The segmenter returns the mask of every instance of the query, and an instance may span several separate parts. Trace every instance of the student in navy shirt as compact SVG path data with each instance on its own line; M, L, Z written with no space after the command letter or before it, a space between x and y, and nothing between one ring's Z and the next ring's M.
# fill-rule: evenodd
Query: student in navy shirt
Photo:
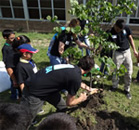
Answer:
M130 99L131 99L130 87L132 78L133 67L131 53L130 48L130 44L133 50L134 55L137 57L138 54L136 50L134 42L131 31L129 27L125 25L125 23L123 19L118 19L114 25L110 32L111 33L110 40L110 41L115 43L119 48L115 51L114 52L113 56L114 62L116 65L118 70L120 68L121 64L125 65L127 72L125 74L124 79L125 83L124 88L124 92L129 100ZM118 86L119 80L116 75L113 75L112 82L113 82L113 86L111 90L114 91L115 91Z
M15 34L13 30L7 30L9 29L5 30L2 32L3 39L4 38L6 40L4 45L2 49L3 61L5 63L5 67L7 71L8 75L9 74L11 81L11 99L17 99L18 97L18 96L17 92L16 87L18 87L14 71L15 69L15 67L11 65L11 56L12 56L14 52L12 46L12 44L15 38Z
M17 80L21 90L22 91L24 87L24 83L27 78L31 77L31 75L35 74L37 72L37 68L35 63L32 58L33 54L38 52L39 51L35 49L29 44L23 44L18 47L18 48L21 53L21 56L18 64L16 70L16 74Z
M37 73L33 75L25 81L25 86L23 90L23 94L21 102L22 105L29 107L32 113L33 117L35 117L37 113L41 108L43 104L44 100L56 107L57 111L65 111L68 105L69 106L73 106L78 104L86 100L87 98L87 94L82 92L78 98L76 98L77 91L78 91L80 87L88 91L93 91L93 93L97 93L98 89L93 89L88 86L84 83L82 81L81 76L91 70L91 69L94 65L94 60L90 56L86 56L82 58L81 58L77 66L72 65L68 64L61 64L47 67L38 71ZM67 98L65 102L60 93L63 89L67 90L68 92Z
M87 45L83 43L78 39L77 35L71 32L72 31L68 31L64 28L60 28L62 29L62 31L59 35L55 35L54 37L54 41L52 38L51 42L52 46L50 51L49 49L50 53L50 57L49 55L50 60L50 64L52 65L61 64L65 64L67 61L62 58L62 55L66 49L73 46L73 41L80 47L87 48L85 49L93 50L93 48L91 48ZM79 20L75 19L72 19L69 24L68 26L70 29L74 28L80 24Z

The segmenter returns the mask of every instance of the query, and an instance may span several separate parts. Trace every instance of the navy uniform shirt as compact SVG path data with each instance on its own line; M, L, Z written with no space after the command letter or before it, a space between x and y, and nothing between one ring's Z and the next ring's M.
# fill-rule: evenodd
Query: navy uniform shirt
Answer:
M26 87L28 88L29 94L39 98L43 100L47 99L48 96L54 93L57 93L64 89L67 90L70 95L74 96L80 87L81 83L81 70L79 67L67 64L60 64L58 65L50 66L43 69L42 69L35 74L30 78L28 78L25 82Z
M37 69L35 64L33 60L29 61L25 60L21 58L20 57L20 62L18 64L16 68L16 74L17 80L19 84L24 83L26 79L30 77L37 72Z
M17 52L13 50L12 46L10 45L12 44L5 43L4 47L2 49L3 56L3 60L5 64L5 67L8 68L12 68L14 72L15 75L15 73L17 64L18 64L20 56L21 56L20 53Z
M59 42L63 42L65 44L64 51L68 48L73 45L72 42L73 41L75 41L72 35L74 34L70 33L67 33L65 29L63 32L62 30L62 33L57 37L56 38L50 52L51 54L51 55L60 57L60 55L58 51L59 43Z
M109 36L109 41L116 43L117 47L118 46L120 47L116 50L119 51L124 51L130 48L130 45L128 39L129 35L131 35L131 31L129 27L127 26L125 26L121 32L117 33L114 29L114 27L109 31L111 34L110 38Z

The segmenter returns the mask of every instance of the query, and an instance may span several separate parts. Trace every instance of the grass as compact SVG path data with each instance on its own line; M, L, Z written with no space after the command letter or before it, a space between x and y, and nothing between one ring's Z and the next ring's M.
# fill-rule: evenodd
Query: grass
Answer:
M139 121L139 84L133 83L132 81L131 87L132 99L130 100L129 101L123 93L122 94L123 86L124 86L122 78L119 86L119 91L115 92L109 92L108 89L112 86L111 77L110 79L105 81L104 84L105 85L104 90L104 100L106 104L104 105L102 105L101 109L106 109L110 112L115 111L119 113L123 116L128 118L131 122L135 121L132 119ZM53 35L54 34L50 34L32 33L16 33L16 36L21 35L25 35L27 36L31 39L33 47L39 49L39 52L35 54L34 54L33 58L36 63L38 67L38 69L44 68L44 67L49 65L49 60L46 54L49 42ZM40 120L40 123L43 118L44 118L50 113L51 113L55 111L55 108L51 105L47 103L45 103L43 107L43 108L45 112L42 114L38 115L37 120ZM0 101L5 102L14 102L9 99L10 93L10 92L8 89L7 91L0 93ZM136 65L136 59L133 55L133 51L132 53L133 63L134 64L133 69L134 69L132 77L134 80L139 69ZM2 37L0 32L0 49L1 49L4 43L4 39ZM88 77L84 77L83 79L88 85L90 82L90 78ZM139 44L139 39L134 39L136 47L137 49ZM30 128L30 130L34 130L35 128L39 123L35 126ZM0 52L0 60L2 60L2 55ZM137 126L136 122L133 123Z

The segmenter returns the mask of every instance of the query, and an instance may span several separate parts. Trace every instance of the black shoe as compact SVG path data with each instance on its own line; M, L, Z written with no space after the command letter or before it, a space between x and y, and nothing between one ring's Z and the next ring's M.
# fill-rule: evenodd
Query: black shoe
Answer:
M116 88L115 88L111 87L109 91L112 92L114 92L118 89Z
M132 99L131 93L126 91L124 91L128 99Z

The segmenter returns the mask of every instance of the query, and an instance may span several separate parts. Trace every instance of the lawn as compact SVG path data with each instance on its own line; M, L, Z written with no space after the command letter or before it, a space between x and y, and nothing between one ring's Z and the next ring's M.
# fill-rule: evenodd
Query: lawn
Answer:
M109 112L113 112L113 111L117 112L124 117L130 121L133 125L137 125L137 124L139 121L139 84L135 83L132 82L131 87L132 99L130 100L128 100L122 92L124 84L123 85L123 80L122 76L121 78L118 91L114 92L109 92L109 88L112 86L111 77L107 78L109 79L105 79L104 84L103 101L104 99L105 104L101 105L102 106L98 109L105 110L106 110ZM53 35L54 34L50 34L32 33L16 33L16 36L21 35L23 34L27 36L31 39L33 47L39 49L39 52L35 54L34 54L33 58L37 65L38 69L40 69L44 67L49 65L49 60L46 54L48 48L49 42ZM37 119L39 122L49 114L55 111L55 108L46 102L43 107L44 111L45 112L37 116ZM10 93L10 92L8 89L7 91L0 93L0 102L14 102L9 99ZM136 66L136 59L133 54L133 52L132 51L133 65L134 65L133 68L134 68L133 75L132 74L133 80L134 80L139 69L139 67ZM2 37L0 32L0 49L1 49L4 43L4 39ZM83 79L88 85L90 82L90 78L88 77L83 77ZM136 47L138 49L139 41L138 39L134 39ZM39 123L38 124L30 128L30 130L34 130L35 128ZM2 55L0 52L0 60L2 60Z

